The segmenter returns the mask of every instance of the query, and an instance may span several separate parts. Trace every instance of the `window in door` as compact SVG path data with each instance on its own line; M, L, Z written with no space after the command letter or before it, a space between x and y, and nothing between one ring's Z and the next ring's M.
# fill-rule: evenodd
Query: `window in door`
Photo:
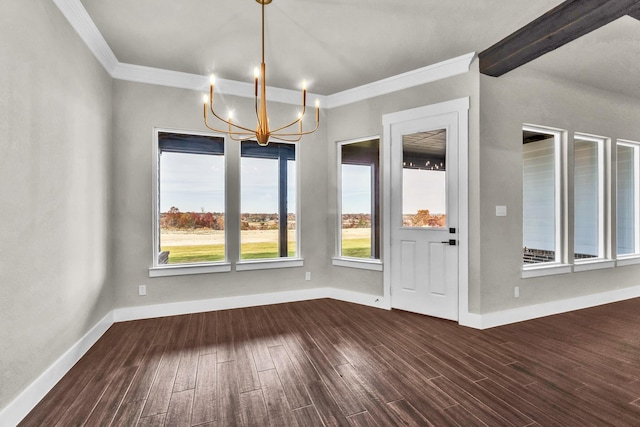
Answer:
M402 227L439 228L447 228L446 208L447 204L446 195L446 138L447 140L446 129L431 130L402 136L403 156L402 183Z

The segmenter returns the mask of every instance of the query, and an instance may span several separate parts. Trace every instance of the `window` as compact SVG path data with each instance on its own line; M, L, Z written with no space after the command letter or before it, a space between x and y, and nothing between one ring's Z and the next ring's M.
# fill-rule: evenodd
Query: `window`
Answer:
M525 126L523 130L523 265L527 265L547 263L560 263L562 259L562 252L561 229L562 225L561 184L561 132L545 128Z
M157 193L157 210L156 251L153 266L212 263L226 260L225 229L225 193L224 138L200 134L187 134L157 131L158 156Z
M574 140L574 262L596 258L604 258L604 218L605 214L604 185L604 139L582 135L576 135Z
M380 202L379 145L379 138L338 143L339 183L339 224L338 253L340 257L378 260L380 256Z
M633 255L640 253L640 222L639 217L640 205L639 173L640 167L640 144L624 141L617 141L617 196L616 200L617 224L617 257Z
M445 128L403 136L402 203L402 227L447 228L447 218L446 213L447 205L446 194L447 184L446 161L447 133Z
M266 147L260 146L254 141L242 141L241 146L241 181L240 260L284 258L297 256L296 184L296 145L292 144L270 142Z

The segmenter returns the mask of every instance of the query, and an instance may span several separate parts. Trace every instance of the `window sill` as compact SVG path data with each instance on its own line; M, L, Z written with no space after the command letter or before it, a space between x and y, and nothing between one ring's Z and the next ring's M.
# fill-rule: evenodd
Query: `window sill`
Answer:
M640 264L640 256L636 254L628 256L627 256L623 258L618 258L616 262L616 266L620 267L621 266L635 265Z
M235 271L245 271L269 269L287 268L296 267L301 267L305 264L303 258L284 258L280 259L251 260L235 262Z
M581 261L576 261L574 265L573 271L576 272L596 270L601 269L612 268L616 266L615 261L607 259L597 259L599 260Z
M171 266L155 267L149 268L149 277L161 277L187 275L202 274L212 273L229 272L231 271L231 264L227 262L221 262L223 263L209 264L188 264Z
M565 264L554 264L552 265L537 265L534 267L523 267L522 272L522 278L528 278L544 276L572 273L572 266Z
M332 264L336 266L352 268L368 270L377 271L383 271L383 265L381 261L376 259L365 259L341 257L333 257L332 260Z

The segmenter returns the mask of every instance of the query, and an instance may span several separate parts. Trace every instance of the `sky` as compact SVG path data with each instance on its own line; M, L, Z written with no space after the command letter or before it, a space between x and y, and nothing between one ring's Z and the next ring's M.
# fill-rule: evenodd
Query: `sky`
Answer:
M175 206L182 212L224 212L224 156L164 152L161 157L160 172L160 211L165 212ZM274 159L260 159L243 157L241 161L241 212L246 213L278 213L278 161ZM295 196L296 174L294 162L289 161L288 174L288 211L295 214L296 200Z
M160 171L161 212L167 212L173 205L183 212L224 212L224 156L164 152L161 157ZM241 213L276 213L278 209L278 162L273 159L242 158L241 169ZM403 213L416 213L418 209L429 209L431 213L445 213L444 173L435 171L421 171L410 169L403 169ZM343 187L342 194L342 205L343 213L370 213L371 209L370 168L366 166L350 165L343 165L342 172ZM295 213L296 202L295 195L296 176L294 162L289 161L288 175L289 191L288 204L289 212Z

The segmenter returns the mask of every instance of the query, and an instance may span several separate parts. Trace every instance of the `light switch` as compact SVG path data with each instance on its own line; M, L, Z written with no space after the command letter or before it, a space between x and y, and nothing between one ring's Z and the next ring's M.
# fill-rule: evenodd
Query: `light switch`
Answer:
M496 205L496 216L507 216L507 206L503 205Z

